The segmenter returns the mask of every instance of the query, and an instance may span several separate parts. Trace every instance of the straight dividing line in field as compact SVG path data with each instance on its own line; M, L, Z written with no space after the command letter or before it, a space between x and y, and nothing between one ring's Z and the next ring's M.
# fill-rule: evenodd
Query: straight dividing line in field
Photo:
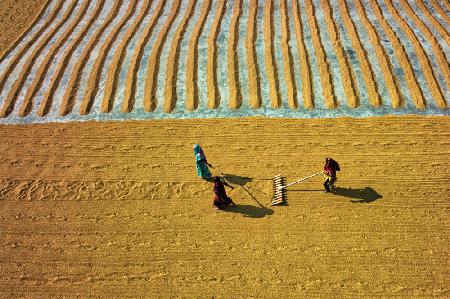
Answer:
M229 107L232 109L237 109L241 107L242 103L242 95L240 90L239 75L239 59L237 53L237 47L239 35L239 19L241 15L242 11L242 0L234 0L233 3L233 11L229 29L228 41L227 58L228 58L227 62L229 94Z
M288 11L287 13L286 2L288 0L280 0L281 27L281 47L283 59L284 77L285 82L287 90L287 96L288 104L291 109L298 109L297 92L295 81L294 67L292 55L289 46L290 33Z
M252 108L256 109L261 107L261 97L259 71L257 63L257 58L255 50L256 31L257 21L257 12L258 0L250 0L248 8L249 12L248 20L247 25L247 34L246 45L247 59L249 78L248 76L249 94L249 103Z
M104 113L108 113L111 112L114 102L118 85L118 81L123 61L127 52L127 48L130 42L138 30L144 18L148 14L151 4L151 0L145 0L143 5L139 14L125 33L116 49L115 50L107 75L103 100L101 104L100 111ZM159 9L161 9L163 0L160 0L159 5Z
M302 93L304 104L305 109L314 109L314 104L313 100L314 96L312 88L311 73L311 68L310 64L308 60L309 58L303 38L303 26L301 18L299 11L299 6L297 0L292 0L292 10L294 22L294 26L297 46L299 54L300 65L302 85Z
M49 7L53 0L47 0L41 7L38 14L35 17L32 23L19 35L17 37L13 43L6 49L0 58L0 65L4 61L9 54L15 49L32 30L40 21L46 11ZM39 31L45 30L46 26L52 22L51 18L50 16L44 24ZM51 8L53 15L57 15L58 9ZM38 37L41 35L36 33L33 37ZM59 6L62 6L62 1L59 1ZM28 46L24 46L24 49L28 50ZM27 42L27 45L31 45L33 43ZM0 86L0 90L3 88Z
M336 25L332 15L331 9L328 0L321 0L321 4L324 15L325 21L327 24L330 39L334 49L334 53L336 54L340 68L341 77L346 97L347 103L351 108L355 108L360 105L360 101L358 93L359 92L355 89L356 85L356 80L354 77L353 71L349 63L340 40L339 32L336 29Z
M167 113L172 112L176 105L177 100L176 85L176 76L178 67L179 53L179 48L189 20L192 16L195 5L197 0L190 0L186 11L184 16L175 33L172 41L171 48L169 53L167 66L166 73L167 73L165 82L164 91L163 111Z
M379 94L375 82L373 70L367 56L367 53L363 47L359 36L355 26L354 22L351 18L348 11L348 6L345 0L341 0L343 1L339 1L339 9L347 32L352 44L352 48L354 49L361 68L361 70L368 92L369 101L372 106L376 107L380 107L382 104L381 96Z
M273 0L267 0L265 4L264 13L264 35L265 61L266 71L269 83L270 89L270 97L271 103L273 108L279 108L281 105L279 90L278 74L275 56L274 54L273 29Z
M360 19L362 24L368 33L370 38L372 42L371 43L374 48L375 52L384 76L388 91L391 97L391 104L394 108L398 108L403 101L403 97L399 90L398 83L396 79L393 75L393 69L392 65L389 60L385 50L380 43L380 39L379 35L367 17L366 13L361 4L361 0L354 0L353 2L356 8Z
M305 7L310 30L315 52L315 55L321 79L322 89L323 94L326 106L330 109L336 108L338 104L335 98L332 82L332 77L329 70L329 66L326 58L325 51L321 42L320 38L320 34L317 22L314 11L314 8L311 0L305 0Z
M73 68L72 73L65 91L60 107L60 115L63 116L68 114L72 111L82 74L82 72L89 58L91 53L96 45L99 41L102 34L116 17L120 10L123 0L115 0L113 7L106 18L105 22L101 26L94 34L90 39L84 49ZM57 87L53 87L56 85L52 85L44 96L44 100L48 98L49 101L53 101Z
M391 0L385 0L388 8L391 14L400 25L410 40L419 59L418 59L422 67L423 73L432 94L439 108L444 109L448 106L447 105L442 92L436 79L435 71L431 66L430 58L427 56L423 47L414 33L410 25L400 16L397 8L396 8ZM443 55L442 50L430 32L419 18L411 10L408 4L403 0L399 2L408 15L413 21L414 23L426 37L431 45L434 53L438 61L438 63L444 75L446 86L449 87L450 75L447 59ZM423 108L426 106L418 107L419 108Z
M65 49L63 55L55 69L50 80L49 89L56 89L62 77L72 55L78 46L80 44L99 15L104 6L105 0L98 0L96 5L88 20L79 33ZM41 87L49 68L50 61L55 57L56 53L59 49L70 36L71 32L66 38L59 46L53 54L53 57L49 57L47 53L48 62L41 65L38 71L37 76L39 78L40 82L31 85L26 94L18 115L23 117L29 114L34 105L33 104L33 99ZM45 96L37 112L38 115L42 116L46 115L52 106L51 97ZM88 6L86 6L86 10L83 15L83 18L86 13ZM80 17L78 23L81 23L82 17ZM36 77L33 82L37 81ZM47 95L48 91L44 94Z
M147 69L145 78L144 101L144 109L148 112L153 111L156 109L158 101L156 95L157 84L157 80L159 69L161 51L167 37L168 32L172 24L180 9L181 0L175 0L172 4L170 12L171 12L164 25L164 26L159 33L158 37L153 46L152 51L147 63ZM131 111L132 105L122 106L122 112L126 112Z
M104 43L101 47L93 65L93 67L88 80L86 88L85 93L82 100L80 108L80 114L85 115L89 113L92 107L95 98L98 91L98 87L100 82L101 72L107 57L107 53L110 49L112 45L115 41L120 31L126 24L135 12L137 5L137 0L132 0L128 5L127 11L123 17L116 24L109 34Z
M220 95L218 87L217 78L217 51L216 41L219 34L219 29L224 16L225 0L219 0L218 5L217 11L212 25L210 31L208 38L208 55L207 66L207 86L208 104L208 108L213 109L217 108L220 103Z
M167 2L166 0L161 0L158 5L155 12L151 19L148 23L141 37L137 42L134 52L131 59L130 67L127 74L126 81L126 85L125 96L124 100L122 104L122 112L129 112L133 109L136 98L136 93L138 81L138 72L141 64L141 60L144 54L145 47L151 36L154 28L163 11L163 9Z
M187 59L186 74L186 108L191 111L197 109L199 104L198 71L198 42L210 10L211 0L204 0L200 16L196 24L190 39L189 42Z
M74 11L77 4L78 0L72 0L72 1L69 7L65 12L63 16L57 23L54 28L45 34L44 38L40 41L38 45L33 52L26 60L21 71L20 71L19 76L15 81L11 88L3 105L0 111L0 117L4 118L8 116L13 110L17 99L23 86L33 67L37 59L43 50L49 43L56 33L64 26L66 22Z
M447 44L447 46L450 46L450 36L446 29L443 28L443 27L438 21L430 12L426 7L423 1L424 0L415 0L416 5L418 6L421 11L432 24L443 38L444 38Z
M5 68L5 70L2 74L0 78L0 91L2 91L9 76L10 76L14 69L25 54L50 26L56 18L63 7L64 2L59 0L55 7L53 7L47 19L40 29L31 37L12 59ZM12 51L13 47L8 50L8 53ZM18 40L22 41L23 37L20 37ZM6 58L7 54L5 54L2 58Z

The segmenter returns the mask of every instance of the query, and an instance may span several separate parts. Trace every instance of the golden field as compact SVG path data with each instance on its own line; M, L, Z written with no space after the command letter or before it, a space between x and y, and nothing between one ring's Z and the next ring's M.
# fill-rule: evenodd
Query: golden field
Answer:
M401 297L449 297L450 191L450 120L448 116L388 116L376 118L288 119L249 118L55 123L0 126L0 298L102 297L190 298ZM212 184L197 178L192 147L196 142L201 144L210 163L223 172L236 188L227 192L239 206L225 211L214 210ZM272 195L272 177L280 173L290 182L321 170L326 156L334 157L341 165L335 194L323 194L321 177L288 188L286 206L269 206ZM6 1L0 3L0 38L3 51L32 20L32 8L42 1Z

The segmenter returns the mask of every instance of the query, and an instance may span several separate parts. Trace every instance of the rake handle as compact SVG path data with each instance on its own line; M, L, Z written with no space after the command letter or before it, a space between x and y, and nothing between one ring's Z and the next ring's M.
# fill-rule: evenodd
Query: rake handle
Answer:
M316 173L307 177L300 179L285 186L281 186L277 188L280 190L286 188L287 188L287 187L300 182L315 176L323 173L324 172L319 172L317 173Z

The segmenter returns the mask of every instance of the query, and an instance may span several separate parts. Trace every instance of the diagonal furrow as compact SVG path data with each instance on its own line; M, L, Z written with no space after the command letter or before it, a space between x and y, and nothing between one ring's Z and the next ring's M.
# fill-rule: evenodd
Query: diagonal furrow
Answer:
M125 96L122 106L122 112L130 112L133 108L135 102L135 98L137 86L137 77L139 69L144 52L145 46L150 38L154 28L158 20L162 13L164 7L166 3L166 0L161 0L153 15L151 19L144 30L143 34L137 43L132 57L131 59L130 68L127 74Z
M217 50L216 41L219 33L219 29L224 15L225 0L219 0L215 17L213 23L211 27L210 32L208 39L208 46L207 69L207 83L208 105L209 109L213 109L217 108L220 102L220 94L218 89L217 74Z
M70 23L66 29L59 38L46 53L46 54L36 73L35 77L27 91L24 98L22 105L19 110L19 116L25 117L31 110L33 106L33 99L41 87L46 74L51 64L54 60L56 55L61 48L66 42L76 27L81 21L85 15L89 6L89 0L83 0L82 5L77 15ZM42 116L41 112L38 114Z
M331 109L336 108L338 104L335 98L333 89L332 80L328 63L326 59L325 51L323 47L322 43L320 39L320 34L317 22L314 11L314 8L311 0L305 0L305 7L312 38L315 52L316 59L318 64L320 73L324 99L326 104L327 108Z
M246 42L247 58L248 71L249 75L248 81L249 85L249 103L252 108L260 108L261 104L261 94L259 82L259 72L258 68L255 48L256 32L256 19L258 3L258 0L249 0L249 14L247 28L247 38Z
M242 104L242 96L240 91L239 74L239 64L237 52L237 47L239 31L239 20L241 13L241 7L243 1L239 0L234 1L233 13L231 20L229 29L228 44L228 49L227 54L228 62L227 66L228 72L228 82L230 95L229 96L229 107L232 109L238 109Z
M95 21L98 17L100 13L104 6L105 0L101 0L97 2L97 3L95 8L88 21L81 30L79 34L66 49L64 55L61 60L53 74L48 85L50 89L56 89L62 77L71 57L73 53L84 38ZM41 86L38 86L32 94L26 94L25 99L20 111L19 110L19 115L23 116L27 115L30 111L32 107L32 99ZM41 116L46 115L50 109L52 105L52 98L48 97L49 89L45 94L42 102L37 114Z
M430 1L429 1L437 13L441 15L442 19L448 24L450 24L450 18L446 13L443 8L443 7L440 6L440 4L444 4L447 0L440 1L432 0Z
M60 115L65 115L71 112L74 104L83 69L87 62L91 53L98 42L102 34L107 28L118 14L123 0L115 0L114 4L111 10L99 29L98 29L90 39L87 44L84 48L82 53L75 64L70 78L64 94L60 108ZM53 84L43 97L48 101L52 102L57 88L57 84Z
M358 13L360 19L362 24L370 37L372 46L374 47L375 53L380 64L382 70L389 94L390 94L392 106L397 109L403 102L403 98L400 93L398 83L396 79L393 75L392 65L388 59L385 50L381 45L379 36L373 25L370 22L367 17L366 12L363 8L361 4L360 0L355 0L354 3Z
M270 95L272 107L276 108L280 108L281 102L279 92L279 88L277 67L275 58L274 53L273 30L274 32L273 23L273 0L269 0L265 2L264 19L264 35L265 57L266 68L270 89Z
M5 83L9 76L22 58L32 45L36 43L36 42L42 35L45 30L50 26L57 16L62 9L64 2L59 0L58 3L52 10L46 21L42 27L32 36L18 52L9 63L5 70L0 78L0 91L3 90ZM53 31L54 34L57 31ZM2 57L6 57L6 55Z
M416 0L415 2L421 11L433 25L439 33L445 40L448 46L450 46L450 36L446 29L442 26L430 12L423 2L423 0Z
M147 71L146 75L144 93L144 108L147 112L154 111L157 105L156 93L157 87L157 80L159 68L160 59L161 51L167 36L167 34L172 24L180 9L181 0L175 0L172 4L171 8L171 12L166 21L163 28L160 31L158 37L153 46L152 51L148 60L147 67ZM127 107L123 106L122 109L123 112L127 112L133 105Z
M292 0L292 10L296 35L297 46L299 53L299 58L301 66L302 92L305 109L313 109L314 107L312 86L311 77L311 71L305 44L303 38L303 29L302 21L300 16L298 3L297 0Z
M168 58L167 71L165 84L164 95L163 110L167 113L172 111L175 107L177 99L176 86L176 77L178 68L179 54L179 49L181 42L183 36L187 27L189 19L191 18L196 2L196 0L190 0L184 16L175 33L172 41L171 48Z
M24 38L37 24L49 6L53 0L47 0L41 8L39 13L35 17L33 21L17 38L3 53L0 58L0 62L1 64L4 60L11 52L14 49L22 42ZM59 10L57 7L52 9L53 14L50 15L42 27L38 32L42 33L53 20L51 15L56 16ZM23 48L27 50L31 44L33 43L29 41ZM40 35L39 33L35 33L32 38L34 37L38 38ZM64 2L59 1L60 8ZM0 85L0 91L2 88Z
M425 102L422 91L419 86L411 65L407 55L406 54L404 47L395 33L386 20L383 16L379 7L377 1L369 1L373 11L382 28L386 34L403 69L405 73L406 82L410 91L412 99L416 106L421 108L425 107ZM397 108L403 105L405 103L401 102L397 103L393 101L392 103L394 108Z
M355 90L355 81L353 73L347 57L341 44L339 33L337 32L336 27L328 0L321 0L321 4L324 16L324 18L328 28L329 37L334 49L334 52L337 58L339 64L340 72L342 77L342 81L347 102L350 108L356 108L360 104L359 96Z
M197 109L198 105L198 87L197 83L198 73L198 52L197 50L199 37L201 33L210 9L211 0L205 0L203 4L200 16L194 29L191 38L189 42L187 59L186 74L186 108L191 111Z
M144 3L139 15L134 21L132 25L128 29L116 49L112 60L111 65L108 71L103 99L100 109L103 113L111 112L113 106L118 83L119 75L121 71L121 67L126 54L127 49L128 45L136 33L148 12L150 8L151 0L144 0ZM158 9L162 9L163 0L160 0Z
M424 34L432 48L435 56L437 58L437 62L443 73L447 88L450 88L450 71L448 61L445 55L443 50L440 46L436 39L431 32L424 23L420 20L416 14L411 8L407 1L401 0L400 3L405 11L414 23L415 26ZM421 51L425 54L422 47L420 47Z
M296 89L292 55L290 51L289 45L290 31L288 23L288 14L286 8L286 0L280 0L281 26L281 48L283 59L284 75L285 83L287 88L288 98L288 103L290 108L294 109L298 109L297 97L297 93Z
M3 106L0 111L0 117L7 117L13 110L17 99L20 93L22 87L26 79L29 75L37 59L40 54L47 45L52 38L56 33L66 22L69 18L76 7L77 1L73 0L69 6L69 7L63 16L52 30L51 30L45 35L37 46L32 55L28 57L23 66L23 70L19 73L19 77L15 81L8 94Z
M369 100L372 106L376 107L380 107L382 102L375 83L373 71L367 57L367 53L363 48L354 24L349 14L347 5L345 1L339 1L339 7L346 29L351 40L352 46L355 51L357 57L361 68L362 75L363 75L368 93Z
M89 113L91 109L96 95L98 91L98 86L100 81L101 73L103 67L107 57L107 53L110 49L117 37L120 31L125 25L134 13L136 9L137 5L137 0L133 0L127 5L129 5L125 14L120 21L117 22L115 27L113 28L100 49L97 57L95 61L86 86L86 91L82 100L80 110L80 114L84 115Z
M411 29L405 21L400 16L390 0L386 0L385 2L390 13L401 27L411 42L413 46L419 62L422 68L424 76L430 89L432 95L437 104L441 109L445 109L447 105L434 75L434 73L430 65L429 59L421 45ZM420 109L424 109L426 105L425 99L412 96L415 101L416 107ZM413 92L415 91L410 87Z

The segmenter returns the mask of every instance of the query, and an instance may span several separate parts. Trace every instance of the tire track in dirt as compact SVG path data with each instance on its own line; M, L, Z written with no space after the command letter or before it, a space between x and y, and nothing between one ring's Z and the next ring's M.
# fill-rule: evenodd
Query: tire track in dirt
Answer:
M351 41L353 49L354 49L361 68L361 71L365 81L366 87L368 91L368 95L370 104L375 107L380 107L382 103L381 97L378 93L373 71L367 57L367 53L362 46L361 41L357 32L354 24L348 12L348 7L346 1L339 1L339 9L343 19L345 26L345 28Z
M246 41L247 61L248 69L249 77L248 75L249 93L249 103L251 107L255 109L260 108L261 104L261 96L259 78L259 72L258 68L255 48L254 44L256 39L256 27L257 23L256 16L257 14L258 0L249 0L249 13L247 27L247 37Z
M17 38L4 52L0 58L0 65L8 55L22 42L24 38L38 23L53 0L47 0L40 9L39 13L35 17L33 21ZM51 10L52 11L45 22L42 27L38 32L34 34L31 40L36 37L37 38L41 35L37 33L42 31L53 21L52 16L56 16L59 9L56 7ZM27 50L33 44L29 42L22 48ZM62 6L62 1L59 1L59 6ZM0 92L3 86L0 84Z
M186 70L186 108L191 111L197 109L198 105L198 87L197 83L198 77L198 41L203 29L208 14L210 10L211 0L205 0L202 7L200 16L194 28L189 42L187 59Z
M404 0L399 0L401 6L411 19L416 27L422 32L427 39L432 48L438 64L444 74L444 78L447 88L450 89L450 71L448 61L443 50L431 32L423 22L416 14L412 9L408 2ZM421 47L423 54L425 54L423 47ZM415 38L417 41L418 43L418 38ZM414 34L412 30L410 31ZM420 45L420 43L417 44Z
M229 93L229 107L232 109L238 109L242 104L242 96L240 91L239 74L239 62L237 50L236 48L238 43L239 25L239 19L241 15L242 0L237 0L233 2L233 12L230 23L228 39L227 61Z
M314 7L311 0L305 0L305 7L309 25L311 31L311 35L314 46L315 54L319 69L324 98L327 108L332 109L337 107L338 103L335 98L331 75L329 65L326 59L325 51L321 42L320 37L320 33L314 11Z
M107 75L104 94L100 109L100 111L104 113L108 113L112 110L118 85L118 81L123 61L126 55L128 45L137 32L145 17L148 13L151 5L151 0L145 0L143 5L139 14L132 24L125 33L120 43L115 50L113 58L109 69ZM160 0L158 8L160 13L164 1Z
M416 0L415 2L421 11L432 24L443 38L444 38L448 46L450 46L450 38L449 34L431 13L425 5L423 1L424 0Z
M213 109L217 108L220 102L220 94L218 89L217 78L217 53L216 40L218 36L220 27L224 14L225 0L219 0L216 14L212 25L210 31L208 38L207 76L207 83L208 105L208 109Z
M37 114L41 116L46 115L49 111L53 103L52 97L47 96L51 93L55 93L49 90L53 89L56 90L67 66L74 52L82 41L100 14L105 4L105 0L99 0L96 5L93 12L92 12L91 16L78 35L66 49L64 54L54 72L50 80L50 83L48 84L49 88L45 93ZM28 103L24 102L19 112L19 116L24 116L28 114L31 110L32 106L32 99L36 94L40 87L40 85L34 92L29 99Z
M312 90L311 73L310 64L308 60L308 55L305 44L303 38L303 29L302 21L300 16L298 3L297 0L292 0L292 10L296 35L297 49L298 47L300 64L302 85L302 93L304 104L305 109L314 109L314 103L312 99L314 95Z
M50 26L57 16L62 9L64 2L60 1L52 10L45 23L40 30L35 33L32 37L13 58L5 69L5 72L1 75L0 80L0 91L3 90L6 81L14 69L20 61L24 55L41 36L46 29Z
M444 109L448 106L447 105L436 79L433 69L431 67L429 59L419 41L412 30L403 18L399 14L393 4L391 0L385 0L386 5L390 13L406 34L413 46L419 62L422 68L423 73L428 85L432 95L437 104L439 108ZM416 99L415 103L417 108L422 109L426 108L426 102L422 95L422 99L413 96L413 99ZM410 87L413 95L416 90ZM417 77L416 80L417 83Z
M337 32L336 27L328 0L321 0L321 4L325 21L327 24L329 36L334 49L339 64L342 81L347 102L348 106L352 108L355 108L359 106L360 102L359 96L357 91L356 80L354 76L353 71L347 57L344 52L343 46L341 45L339 32Z
M289 30L288 14L286 8L286 0L280 0L281 27L281 47L283 58L284 74L284 78L287 90L288 102L290 108L294 109L298 108L297 96L297 92L295 82L295 78L293 66L293 61L292 54L289 47L290 29Z
M368 33L373 47L381 68L385 80L386 86L391 98L391 104L395 109L401 106L404 100L399 88L398 83L396 79L393 75L393 69L392 65L389 60L385 50L381 45L379 36L373 25L370 22L367 17L366 12L363 8L361 4L360 0L355 0L354 4L358 13L359 18L362 24Z
M87 62L91 53L98 42L102 34L112 22L119 12L123 0L115 0L113 7L106 18L104 22L101 26L94 34L90 39L84 49L78 60L75 64L70 78L63 97L60 108L60 116L66 115L72 111L75 100L77 93L78 88L81 78L83 69ZM44 96L44 100L47 99L47 101L52 101L58 86L52 85L52 87L48 90Z
M122 105L122 112L129 112L133 109L134 105L137 86L137 79L138 73L141 63L144 52L145 47L150 38L154 28L157 22L163 11L163 8L167 2L165 0L161 0L159 4L154 13L154 14L144 30L142 37L137 42L133 55L131 59L130 68L127 74L125 96L124 101Z
M272 107L279 108L281 104L280 96L279 91L278 74L275 56L274 53L274 44L273 40L274 36L273 21L273 0L267 0L265 4L264 13L264 38L265 58L266 70L270 88L270 95Z
M125 14L122 18L111 31L99 51L88 80L85 93L83 97L80 109L80 114L85 115L89 113L91 109L96 95L98 91L98 87L100 80L102 70L107 57L107 53L110 49L119 34L120 31L125 25L135 12L137 5L137 0L132 0L132 2L128 4L128 8Z
M190 0L186 10L185 14L178 27L175 33L172 41L171 48L168 58L167 68L167 72L164 89L164 94L163 111L167 113L171 112L175 108L177 100L176 86L178 65L179 57L179 49L181 42L183 36L186 30L189 21L192 16L194 7L195 7L197 0Z
M34 79L31 84L26 91L25 96L23 100L22 105L19 109L18 116L24 117L30 112L33 107L33 100L36 94L42 86L42 84L48 71L58 52L66 42L69 38L75 29L80 23L84 16L85 16L89 6L89 0L83 0L82 4L78 13L71 21L66 29L45 54L43 61L36 72ZM70 46L65 49L65 52L70 51ZM44 111L38 111L39 116L43 116L40 112Z
M54 28L47 33L36 47L32 55L27 58L20 73L18 77L15 81L11 88L0 112L0 117L5 118L13 111L17 98L19 95L22 87L37 59L40 54L60 28L64 25L71 15L75 8L78 0L72 0L72 1L68 8L61 19L57 23Z
M159 68L161 51L167 36L167 34L172 24L180 9L181 0L175 0L172 4L171 9L171 13L167 19L163 27L160 31L158 37L153 46L152 51L147 63L147 67L144 92L144 108L147 112L154 111L157 106L156 89L157 91L157 80ZM130 103L126 106L127 107L123 106L122 111L124 112L131 111L132 106Z

